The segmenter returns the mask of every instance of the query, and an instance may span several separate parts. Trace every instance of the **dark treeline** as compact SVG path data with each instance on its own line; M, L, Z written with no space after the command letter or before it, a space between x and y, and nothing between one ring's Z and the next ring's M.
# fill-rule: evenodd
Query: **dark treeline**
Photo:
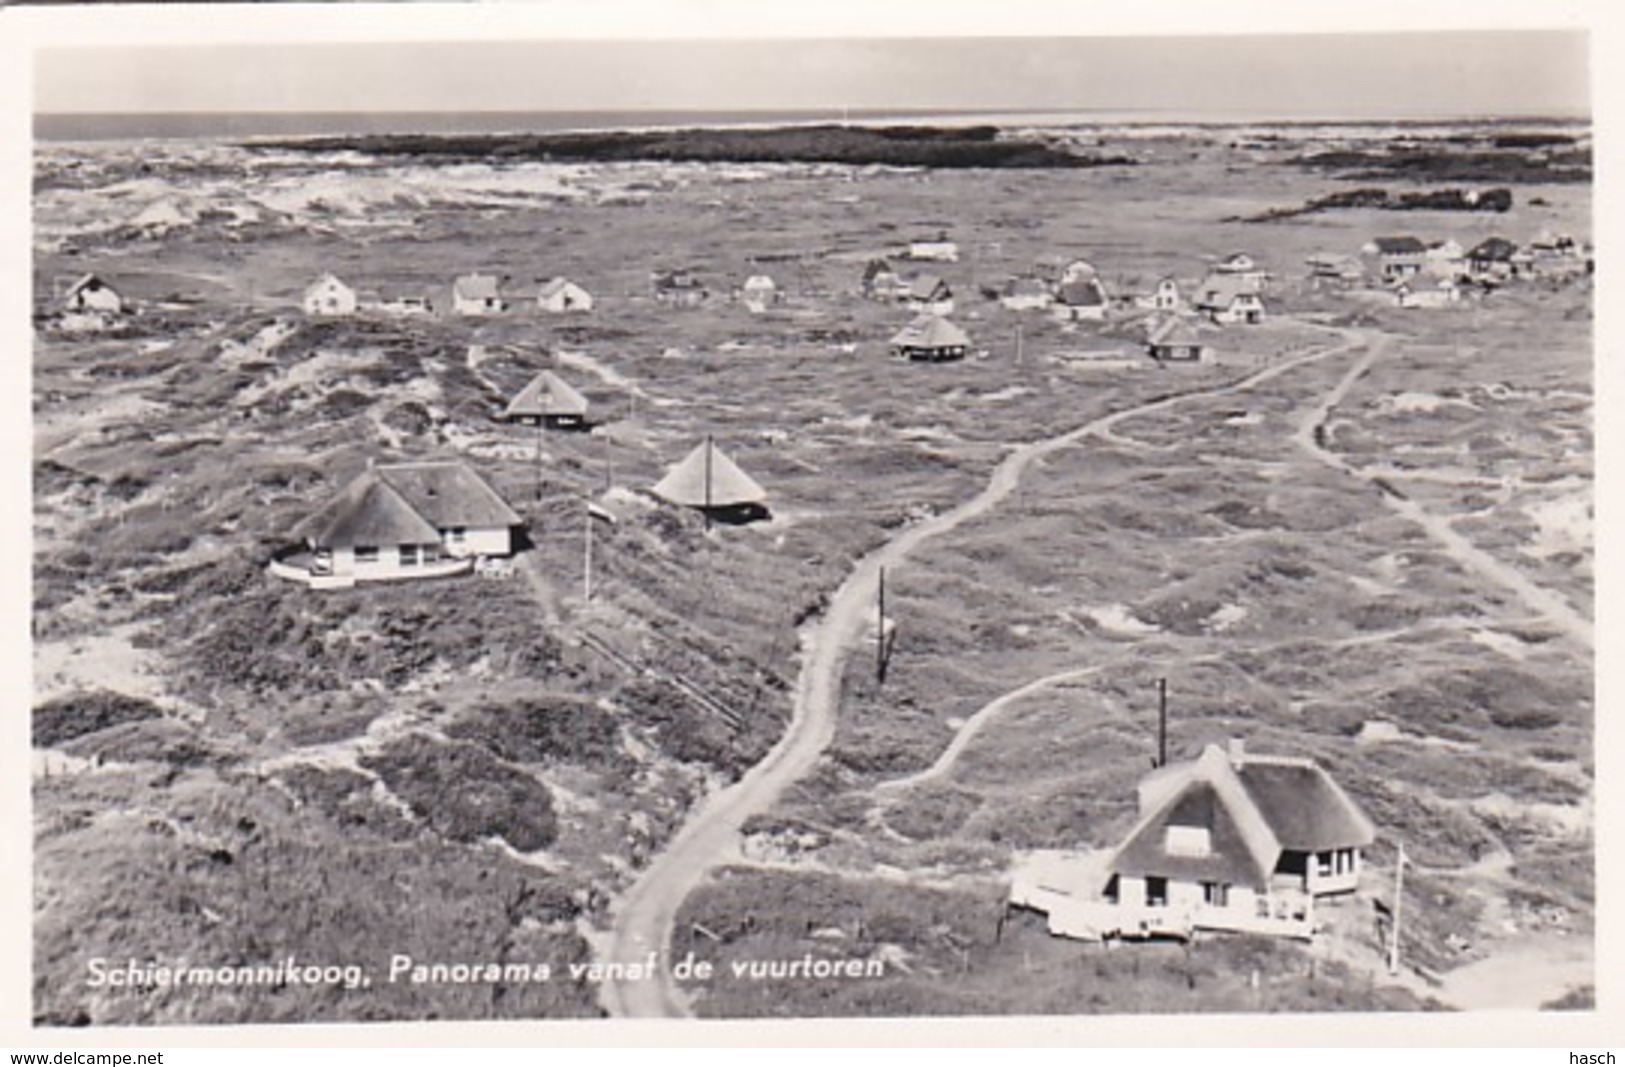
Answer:
M1413 210L1506 212L1513 205L1513 193L1507 188L1494 188L1475 193L1453 188L1432 191L1394 194L1380 188L1360 188L1332 194L1311 200L1298 207L1273 209L1262 214L1245 218L1234 218L1230 221L1261 222L1277 221L1330 210L1365 208L1400 211Z
M1592 177L1592 156L1589 148L1571 147L1558 151L1531 153L1522 150L1482 151L1444 150L1433 148L1404 148L1390 152L1353 150L1320 151L1296 157L1288 162L1304 167L1343 172L1340 176L1358 181L1398 177L1424 181L1495 181L1511 183L1588 183Z
M824 125L743 129L698 129L537 134L384 134L253 141L247 147L316 152L353 151L384 157L402 156L445 161L476 161L779 163L796 162L960 168L1060 169L1133 164L1132 158L1080 155L1033 141L1001 140L996 126L949 128L910 126L872 128Z

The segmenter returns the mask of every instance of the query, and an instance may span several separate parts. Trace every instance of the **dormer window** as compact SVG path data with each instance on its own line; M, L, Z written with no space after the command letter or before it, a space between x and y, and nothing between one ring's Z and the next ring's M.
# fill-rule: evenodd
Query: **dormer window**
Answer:
M1165 851L1169 856L1206 857L1211 852L1211 836L1207 827L1170 825L1165 828Z

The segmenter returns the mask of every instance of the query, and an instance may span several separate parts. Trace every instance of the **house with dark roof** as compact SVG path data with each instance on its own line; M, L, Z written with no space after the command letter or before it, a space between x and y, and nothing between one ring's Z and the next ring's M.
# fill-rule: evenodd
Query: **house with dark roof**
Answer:
M347 588L359 582L444 576L470 571L479 559L513 555L515 530L523 520L485 479L460 460L370 465L333 498L292 530L300 545L277 554L270 567L273 574L318 588Z
M955 306L952 290L944 279L935 274L921 273L908 278L908 291L904 299L910 308L921 314L942 315L952 315Z
M668 307L679 308L692 308L700 306L709 298L709 291L691 270L673 270L661 272L655 275L653 285L657 300Z
M1224 324L1240 323L1257 324L1264 320L1266 311L1258 290L1244 275L1215 273L1208 276L1199 286L1194 304L1195 309L1205 314L1215 323Z
M516 395L503 412L503 420L528 424L571 428L583 426L588 410L588 402L585 396L551 370L542 370Z
M1405 235L1376 237L1362 246L1361 253L1372 262L1374 275L1385 283L1414 275L1423 269L1426 261L1427 245L1417 237Z
M891 338L891 345L895 354L917 361L938 362L962 359L968 352L969 338L962 329L945 318L929 314L916 317Z
M85 274L74 281L63 294L62 303L64 310L71 312L98 312L116 315L124 310L123 298L113 286L95 274Z
M1061 283L1057 288L1052 306L1052 314L1057 320L1065 322L1087 320L1098 321L1104 319L1108 305L1107 293L1098 277L1088 276Z
M1225 747L1210 744L1196 760L1156 768L1138 783L1138 818L1115 849L1064 870L1031 866L1018 869L1012 884L1011 902L1048 912L1052 932L1073 936L1189 936L1199 928L1308 938L1314 933L1316 903L1357 889L1365 850L1376 838L1370 819L1324 769L1307 759L1249 754L1238 740Z
M1492 236L1479 243L1466 253L1467 272L1474 278L1488 280L1504 280L1519 275L1521 265L1529 257L1520 255L1519 247L1513 242L1500 236Z
M1154 324L1146 336L1147 355L1160 362L1201 362L1210 355L1211 349L1205 337L1194 322L1182 316L1169 316Z

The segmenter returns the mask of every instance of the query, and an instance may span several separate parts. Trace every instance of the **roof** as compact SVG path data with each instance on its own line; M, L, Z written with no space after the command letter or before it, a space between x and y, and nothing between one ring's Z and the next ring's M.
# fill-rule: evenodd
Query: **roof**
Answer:
M692 507L725 507L762 503L767 497L766 491L738 467L711 439L707 438L669 471L652 489L655 494L672 503Z
M1497 236L1486 239L1474 247L1468 254L1468 258L1475 260L1494 261L1509 261L1517 250L1518 246L1510 240Z
M703 288L699 280L690 270L664 272L656 276L654 284L657 290L698 289Z
M910 296L915 299L941 299L951 296L951 291L947 284L941 277L934 274L924 273L913 276L909 281Z
M1207 307L1228 307L1239 299L1258 299L1258 288L1242 276L1215 274L1204 279L1199 288L1198 306Z
M1056 301L1063 305L1078 307L1091 307L1104 305L1106 301L1104 290L1096 278L1088 277L1067 282L1058 287L1056 294Z
M1421 255L1427 250L1426 244L1417 237L1406 235L1400 236L1377 237L1371 241L1371 245L1382 255Z
M1116 874L1131 876L1153 875L1193 881L1218 881L1266 889L1283 847L1242 783L1221 748L1211 745L1197 761L1164 770L1172 780L1160 803L1145 813L1113 856L1109 868ZM1209 830L1210 848L1204 856L1170 854L1165 844L1168 826L1199 827Z
M103 288L114 291L111 285L94 273L87 273L75 281L66 291L64 296L70 298L77 293L86 289L99 289Z
M1283 850L1309 852L1368 846L1376 834L1370 820L1321 767L1309 760L1267 756L1229 755L1217 745L1209 745L1195 761L1162 767L1142 779L1141 794L1147 809L1112 858L1110 870L1128 876L1156 875L1186 880L1227 882L1265 888ZM1206 828L1211 848L1204 856L1169 853L1165 840L1168 826Z
M555 277L542 285L537 297L544 300L559 294L568 288L574 288L586 292L580 286L563 277Z
M454 283L454 292L458 297L482 300L498 298L499 292L499 283L497 278L493 275L475 273L458 277Z
M1201 345L1204 340L1194 324L1182 318L1170 317L1155 325L1148 335L1147 342L1154 346L1182 346Z
M776 289L776 285L772 278L766 275L758 274L750 277L743 283L743 288L747 290L771 290Z
M325 287L334 286L346 289L350 288L344 282L331 272L326 272L304 290L306 297Z
M1215 269L1227 272L1250 272L1257 269L1254 260L1247 252L1234 252L1223 258Z
M477 527L514 526L523 521L483 478L462 462L448 461L372 466L350 482L336 497L293 529L295 534L322 548L432 543L440 540L440 530L456 526Z
M1285 850L1316 851L1369 846L1375 838L1375 826L1325 770L1309 760L1249 755L1243 758L1237 775Z
M534 377L509 404L504 413L505 417L584 416L589 405L586 398L551 370L544 370Z
M1004 287L1004 295L1009 297L1030 296L1048 296L1050 292L1049 286L1041 279L1030 277L1011 278Z
M962 329L945 318L933 315L923 315L914 319L900 330L891 340L891 345L902 348L934 349L969 346L969 338Z

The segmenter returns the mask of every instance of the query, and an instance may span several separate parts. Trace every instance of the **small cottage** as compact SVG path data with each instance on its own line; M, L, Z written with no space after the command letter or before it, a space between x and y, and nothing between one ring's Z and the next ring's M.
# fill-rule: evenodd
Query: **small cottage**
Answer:
M1269 273L1261 268L1250 255L1244 252L1236 252L1226 257L1213 267L1213 273L1236 280L1252 292L1261 294L1269 279Z
M957 262L959 253L956 243L948 239L947 234L943 232L934 238L917 239L910 242L907 251L907 258L918 261Z
M1151 296L1151 306L1153 310L1165 312L1173 312L1181 309L1183 303L1177 281L1171 277L1165 277L1160 279Z
M1361 809L1327 773L1310 759L1250 755L1239 740L1226 746L1208 745L1197 759L1152 770L1138 785L1138 818L1119 844L1097 863L1076 865L1071 876L1034 878L1029 871L1017 870L1010 901L1048 913L1051 932L1072 937L1190 936L1200 929L1258 933L1304 938L1314 934L1316 903L1358 888L1364 851L1375 839L1375 827Z
M538 307L541 311L553 314L579 313L592 311L594 300L590 293L579 285L562 277L556 277L541 285L537 299Z
M654 279L654 289L657 300L668 307L679 308L697 308L709 298L709 292L693 272L686 270L660 272Z
M1080 321L1099 321L1105 318L1108 305L1107 294L1098 277L1086 277L1064 282L1057 288L1052 306L1052 314L1057 320L1065 322Z
M495 275L474 273L458 277L453 284L453 310L456 314L466 316L478 316L496 314L507 310L507 305L500 293L500 281Z
M1519 248L1513 241L1497 236L1493 236L1481 242L1466 254L1467 272L1476 279L1495 281L1504 280L1518 276L1520 263L1518 258Z
M1075 283L1090 282L1098 279L1098 271L1089 261L1081 259L1076 259L1069 262L1060 270L1057 280L1057 286L1064 286Z
M1466 260L1465 253L1460 243L1451 238L1439 241L1429 242L1424 256L1423 271L1437 277L1459 278L1466 270Z
M1361 247L1361 251L1373 264L1372 274L1385 284L1423 271L1427 252L1427 245L1417 237L1406 235L1374 238Z
M906 298L910 288L908 282L903 279L886 259L872 259L866 265L861 284L861 290L864 297L868 299L889 302Z
M411 293L382 293L375 307L380 313L397 316L416 316L433 314L433 303L429 296Z
M1148 355L1160 362L1201 362L1210 355L1209 346L1195 324L1183 317L1173 316L1164 319L1154 325L1147 334L1146 344Z
M278 554L270 566L273 574L318 588L344 588L360 582L445 576L470 571L478 558L510 556L514 551L514 532L524 521L485 479L462 461L431 461L369 466L327 504L293 529L302 545Z
M740 291L740 298L750 312L759 314L765 311L772 305L778 302L781 294L772 278L763 274L756 274L746 279Z
M918 314L943 316L952 314L955 308L953 293L945 280L935 274L920 274L908 279L909 290L904 299L908 306Z
M1403 308L1436 308L1449 306L1461 300L1461 285L1453 278L1436 276L1423 272L1396 280L1390 284L1389 290L1394 296L1396 306Z
M890 341L895 354L917 361L938 362L963 359L968 351L969 340L964 331L947 319L934 315L921 315L902 328Z
M124 300L115 288L95 274L85 274L73 282L64 293L62 299L63 310L70 312L98 312L112 315L121 314L124 310Z
M1328 252L1310 254L1306 261L1309 268L1309 280L1312 287L1318 289L1347 289L1359 284L1364 279L1365 269L1359 258L1348 254Z
M564 428L579 428L585 424L588 408L587 398L551 370L544 370L537 375L516 395L503 412L502 418L507 421Z
M710 436L668 471L652 490L655 495L670 503L700 510L710 518L741 522L766 517L767 492L717 446Z
M331 273L326 273L304 290L302 301L304 311L308 316L335 317L353 315L359 306L356 291Z
M1212 274L1200 284L1194 307L1216 323L1223 324L1243 323L1250 324L1261 323L1265 317L1265 307L1257 290L1246 277L1238 274Z
M999 295L999 303L1007 309L1017 311L1049 308L1055 297L1049 287L1042 279L1030 277L1008 279Z

